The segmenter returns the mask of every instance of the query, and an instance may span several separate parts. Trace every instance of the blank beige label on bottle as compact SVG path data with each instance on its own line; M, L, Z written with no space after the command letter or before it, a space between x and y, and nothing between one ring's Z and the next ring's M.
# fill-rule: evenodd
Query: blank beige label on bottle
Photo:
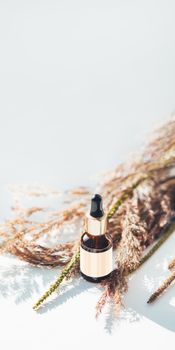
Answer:
M104 252L96 253L87 251L81 247L80 248L80 268L81 272L90 277L101 277L107 275L111 272L113 268L112 253L112 247L108 250Z

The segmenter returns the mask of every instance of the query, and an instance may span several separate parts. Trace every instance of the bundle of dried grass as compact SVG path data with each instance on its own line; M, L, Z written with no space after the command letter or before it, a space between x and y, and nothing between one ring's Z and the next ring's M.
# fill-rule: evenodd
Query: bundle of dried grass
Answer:
M112 297L117 305L121 305L123 292L127 290L127 276L140 265L143 258L143 252L150 244L163 235L166 227L175 215L175 176L174 172L175 166L175 143L174 139L175 127L175 117L166 124L159 128L151 141L140 156L128 162L118 166L111 172L107 174L98 186L98 190L105 199L105 205L108 212L109 224L108 229L113 241L114 249L116 248L116 265L115 269L109 278L103 282L104 292L97 306L98 315L106 301ZM63 279L79 272L79 251L75 253L81 232L82 219L87 209L91 190L82 187L65 193L70 199L65 203L63 199L64 210L54 211L44 207L38 206L30 208L22 209L19 203L19 196L24 196L21 187L19 193L15 192L17 203L13 208L16 217L1 224L0 233L2 240L1 251L11 253L33 264L48 266L61 266L69 264L55 283L55 289ZM56 238L61 239L66 228L71 228L73 224L73 239L66 239L66 232L64 236L65 242L56 243L53 247L42 244L41 240L46 237L48 242L56 232ZM48 218L39 222L33 219L34 214L43 212ZM58 195L57 191L52 190L51 194ZM51 293L55 290L52 284ZM44 191L44 196L47 196L47 191ZM45 298L40 301L38 308ZM79 229L75 228L78 223Z

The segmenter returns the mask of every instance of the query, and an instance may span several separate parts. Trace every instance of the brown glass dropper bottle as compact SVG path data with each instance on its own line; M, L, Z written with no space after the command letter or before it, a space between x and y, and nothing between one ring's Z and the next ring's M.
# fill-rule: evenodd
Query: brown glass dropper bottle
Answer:
M103 208L103 204L101 195L95 194L91 201L91 205L90 214L86 215L85 222L85 229L83 234L81 238L80 253L80 267L81 275L87 280L93 282L99 282L108 277L112 270L112 243L107 234L107 218L104 212Z

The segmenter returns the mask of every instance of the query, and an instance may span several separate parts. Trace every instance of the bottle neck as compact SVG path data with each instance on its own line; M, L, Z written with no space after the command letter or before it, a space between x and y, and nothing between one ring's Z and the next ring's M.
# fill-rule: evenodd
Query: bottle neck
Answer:
M90 215L86 215L85 222L85 231L91 235L96 236L104 235L106 233L107 227L107 219L106 215L104 215L100 218L95 218Z

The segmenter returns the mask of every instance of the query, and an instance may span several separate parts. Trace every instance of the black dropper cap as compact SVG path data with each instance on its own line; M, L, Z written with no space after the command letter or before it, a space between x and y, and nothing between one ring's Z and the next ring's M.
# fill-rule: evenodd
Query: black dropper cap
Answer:
M103 207L103 203L102 196L98 194L96 194L92 197L91 202L91 206L90 215L95 218L101 218L104 214Z

